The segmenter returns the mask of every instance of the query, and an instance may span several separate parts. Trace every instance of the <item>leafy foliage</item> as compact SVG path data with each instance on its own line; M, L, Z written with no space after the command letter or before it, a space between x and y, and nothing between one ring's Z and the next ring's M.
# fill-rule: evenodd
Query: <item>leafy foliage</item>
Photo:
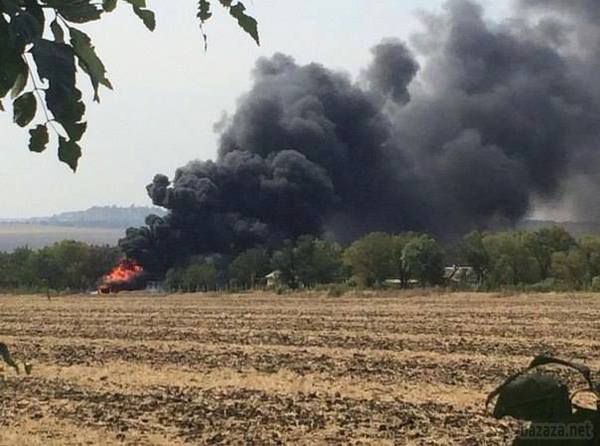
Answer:
M563 228L556 226L532 232L523 232L519 231L492 233L473 232L465 236L461 245L464 258L477 274L479 284L489 289L526 286L527 290L538 291L595 289L594 279L600 276L600 237L589 235L576 240Z
M99 90L100 86L113 89L105 67L96 51L90 37L76 26L99 20L106 14L115 10L119 1L130 5L133 12L151 32L156 28L156 20L154 12L147 8L146 0L23 0L0 0L0 111L4 111L3 101L9 93L13 103L13 120L19 127L27 127L35 120L38 110L43 110L43 118L30 129L29 149L34 152L43 152L50 141L49 127L57 134L59 159L75 171L82 153L80 142L88 127L84 119L86 109L76 78L77 66L88 76L92 86L94 101L100 102ZM258 26L256 20L247 14L245 5L241 1L219 0L219 4L226 9L239 26L259 44ZM210 0L200 0L198 6L198 16L206 48L207 38L203 27L212 16Z
M172 290L179 290L189 292L206 291L216 289L218 276L217 268L213 262L201 257L198 257L191 260L187 266L172 268L167 273L165 282L167 287Z
M380 232L376 232L367 235L360 239L355 241L344 253L344 261L352 270L359 283L363 286L369 286L380 284L385 280L394 277L394 252L392 240L392 236L388 234Z
M474 231L464 236L462 247L463 254L468 264L472 266L477 277L479 285L483 282L490 267L490 257L484 245L483 240L484 235L479 231Z
M588 273L589 269L586 257L584 251L578 248L573 248L566 252L562 251L554 252L551 256L551 269L553 277L568 285L570 289L574 289L578 290L584 288L587 282L592 283Z
M538 262L542 279L549 277L552 261L552 257L554 253L567 252L576 246L576 241L566 230L558 226L554 226L549 228L543 228L533 233L529 233L527 243L532 253Z
M254 288L258 280L270 272L270 258L268 252L262 248L252 248L242 253L234 259L229 268L230 277L234 281L236 285L245 288Z
M338 244L331 242L317 239L309 235L305 235L298 238L295 243L287 241L282 248L273 253L271 264L272 268L279 271L280 281L293 289L299 286L308 287L313 287L318 284L324 284L337 282L343 277L342 250Z
M318 284L324 284L337 282L343 276L342 249L337 243L317 239L308 235L300 237L297 241L294 253L296 258L295 267L297 278L304 286L313 287Z
M29 150L35 152L40 152L44 151L49 141L49 136L47 126L39 124L34 128L29 131L30 135Z
M13 103L14 111L14 122L21 127L25 127L32 121L35 115L36 111L37 103L34 95L32 92L28 92L18 97Z
M541 278L540 266L531 248L528 234L523 232L500 232L502 233L488 234L484 237L483 242L486 251L492 260L489 274L487 278L489 286L496 287L507 285L532 284L538 282Z
M382 285L386 279L394 279L399 281L402 287L408 287L410 279L418 281L422 285L437 285L443 281L444 253L435 239L428 235L410 232L394 235L379 232L369 234L353 243L344 253L344 260L351 268L357 282L363 286Z
M11 291L15 290L24 291L44 292L49 289L60 290L84 290L95 287L99 278L111 270L121 256L120 250L110 247L91 246L80 242L70 241L64 241L36 251L26 248L20 248L11 253L0 253L0 290Z
M437 285L443 283L444 254L435 239L428 235L423 234L413 236L406 244L402 252L402 261L404 268L408 275L416 280L422 285Z

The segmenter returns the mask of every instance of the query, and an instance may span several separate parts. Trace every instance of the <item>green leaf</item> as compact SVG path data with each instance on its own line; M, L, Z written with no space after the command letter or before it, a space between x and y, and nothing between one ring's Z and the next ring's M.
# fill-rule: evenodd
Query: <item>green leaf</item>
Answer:
M59 137L59 145L58 154L59 160L65 163L75 172L77 168L78 161L81 156L81 149L78 144L74 141L69 141L62 137Z
M202 32L202 35L204 43L204 50L207 51L208 45L208 39L207 35L204 31L203 26L207 20L209 20L212 16L210 9L210 2L207 0L199 0L197 17L199 18L200 22L200 28Z
M141 8L134 6L133 10L136 15L140 18L146 27L148 29L153 32L156 26L155 15L151 10Z
M76 122L78 123L63 124L63 126L72 140L77 141L81 140L82 137L87 129L87 122Z
M69 28L71 38L70 42L78 58L79 66L89 75L94 91L94 100L99 102L98 89L100 84L112 90L112 86L106 75L106 70L104 65L97 55L91 41L90 37L85 33L74 28Z
M101 17L103 10L92 3L92 0L46 0L47 5L58 10L59 14L68 21L76 23L86 23L92 21L97 20Z
M0 98L4 97L8 92L12 90L19 75L25 70L24 66L26 65L22 58L20 51L11 44L11 35L8 23L2 14L0 14Z
M0 7L1 5L3 11L11 16L15 16L21 12L21 9L17 3L13 0L0 0Z
M154 31L156 24L154 11L153 13L151 10L146 9L146 0L124 0L128 3L132 5L134 13L140 18L146 27L149 31Z
M198 11L197 16L200 20L203 23L212 17L212 13L210 10L210 4L209 0L199 0L198 7Z
M29 73L29 67L25 64L21 64L21 70L18 74L12 89L11 92L11 98L14 99L19 96L26 86L28 81Z
M44 151L49 141L49 137L48 130L46 125L39 125L29 131L30 137L29 150L35 152L40 153Z
M45 16L42 8L38 0L24 0L25 6L28 13L35 17L39 24L42 34L45 26Z
M117 5L117 0L103 0L103 8L105 12L113 12Z
M5 111L5 110L3 106L1 99L0 101L0 111Z
M35 39L41 37L43 32L43 24L35 17L33 15L26 12L22 12L12 19L9 26L9 32L12 45L14 47L20 52L24 50L26 45L30 43Z
M32 92L27 92L14 100L13 104L14 118L14 122L21 127L27 126L33 119L35 115L37 108L37 102L35 96Z
M133 6L133 7L138 8L146 8L146 1L144 0L125 0L125 1Z
M57 19L56 19L51 22L50 28L54 37L54 40L59 43L64 43L64 31L58 22Z
M55 120L60 123L72 140L76 141L80 139L85 131L85 123L80 122L85 111L85 106L81 99L81 92L76 88L75 69L75 56L72 47L65 44L42 39L38 39L31 50L40 79L48 79L49 87L45 92L46 106L51 111Z
M239 26L246 32L256 41L257 45L260 45L258 30L258 24L256 20L250 16L244 13L246 9L242 2L238 2L238 3L230 8L230 15L236 19L237 19Z

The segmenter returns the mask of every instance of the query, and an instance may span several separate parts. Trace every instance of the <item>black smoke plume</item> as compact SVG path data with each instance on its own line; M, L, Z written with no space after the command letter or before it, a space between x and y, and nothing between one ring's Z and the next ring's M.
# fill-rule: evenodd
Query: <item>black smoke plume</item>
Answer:
M412 39L411 47L397 40L386 40L374 48L372 61L357 80L318 64L299 65L290 57L280 54L257 61L252 89L240 99L237 110L223 127L217 161L195 161L177 170L173 180L158 174L147 189L153 203L171 211L165 218L149 216L146 228L130 229L121 244L127 254L158 272L192 255L218 252L233 254L256 244L275 246L285 239L307 233L331 236L345 242L368 231L426 230L443 237L493 225L513 223L529 212L532 200L555 200L570 192L569 185L584 183L600 191L600 152L600 84L597 80L600 63L600 16L594 0L521 0L515 18L497 23L487 20L481 7L469 0L450 0L441 15L423 15L424 31ZM593 193L580 195L581 209L594 210Z

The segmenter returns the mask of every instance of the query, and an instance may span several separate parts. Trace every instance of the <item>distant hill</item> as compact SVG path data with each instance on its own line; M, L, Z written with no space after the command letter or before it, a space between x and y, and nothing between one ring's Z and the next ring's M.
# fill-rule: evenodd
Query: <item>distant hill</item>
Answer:
M38 217L26 219L6 219L0 222L0 224L12 223L29 224L40 226L46 225L55 226L62 226L84 228L96 228L125 229L129 227L143 226L147 215L154 214L161 216L166 213L163 209L152 207L132 206L128 207L108 206L95 206L84 211L65 212L47 217Z
M47 225L38 225L31 223L0 223L0 252L10 252L19 247L29 246L29 248L36 249L42 248L64 240L74 240L96 245L106 245L115 246L120 238L124 237L124 230L116 228L104 228L82 227Z

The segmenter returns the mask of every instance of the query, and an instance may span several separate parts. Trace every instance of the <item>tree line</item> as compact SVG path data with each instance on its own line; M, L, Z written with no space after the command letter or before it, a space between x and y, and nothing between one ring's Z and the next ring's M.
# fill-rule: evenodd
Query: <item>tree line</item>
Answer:
M308 235L284 242L279 248L254 247L233 257L217 254L190 258L187 263L173 267L166 274L163 285L169 291L237 290L270 287L278 289L312 288L323 285L340 284L350 287L372 288L393 287L403 288L439 286L477 290L518 289L530 291L573 290L600 290L600 236L589 235L576 239L565 230L557 226L534 231L471 232L457 242L440 242L430 235L413 232L394 234L378 232L368 234L345 247L335 242ZM57 291L80 291L94 289L105 274L110 271L123 255L119 248L88 245L82 242L64 241L39 250L20 248L10 253L0 253L0 291L36 292ZM461 265L463 274L454 274L460 269L450 265Z
M33 250L27 247L21 247L10 253L0 253L0 291L7 292L46 292L83 291L95 288L102 276L111 270L118 261L122 254L118 248L106 246L95 246L80 242L72 241L65 241L37 250Z
M465 259L473 268L481 285L486 289L493 289L509 287L523 287L533 290L600 290L600 235L589 235L576 239L561 227L550 227L533 232L515 231L511 232L489 233L473 232L464 237L461 247Z
M271 250L261 247L252 248L231 259L218 255L191 258L189 263L170 269L166 275L165 286L170 290L190 291L261 288L268 285L278 288L310 288L327 284L341 284L365 288L395 287L399 288L443 286L451 288L481 290L518 289L533 291L572 290L600 290L600 236L585 236L577 240L561 227L556 226L535 231L471 232L457 242L443 243L428 234L409 232L394 234L378 232L368 234L344 248L338 243L305 235L294 241L286 241L279 249Z

